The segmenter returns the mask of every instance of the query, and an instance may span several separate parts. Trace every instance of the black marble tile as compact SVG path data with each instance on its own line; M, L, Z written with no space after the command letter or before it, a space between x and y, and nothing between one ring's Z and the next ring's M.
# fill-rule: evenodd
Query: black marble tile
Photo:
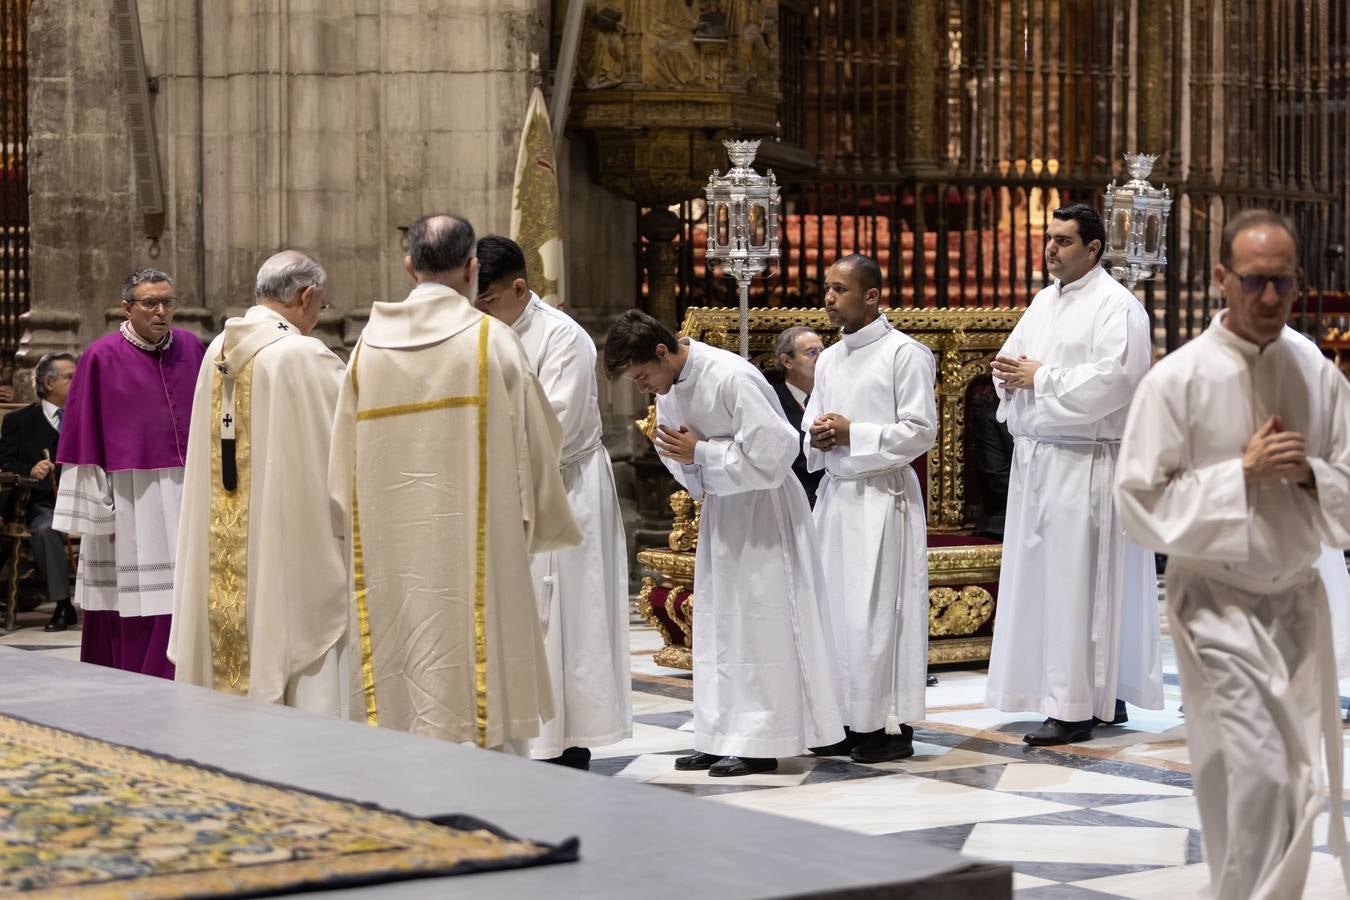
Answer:
M1014 895L1019 900L1105 900L1110 897L1114 900L1118 900L1119 895L1101 892L1066 884L1040 886L1019 891Z
M736 784L734 779L716 779L709 777L710 784L656 784L651 786L667 789L671 789L695 796L702 797L762 790L772 790L784 787L783 785L756 785Z
M634 721L638 723L677 730L691 721L693 717L693 711L681 711L638 715L634 716Z
M678 699L692 701L693 695L692 686L674 685L663 682L650 681L639 675L633 675L631 682L632 691Z
M1000 792L1088 809L1109 810L1112 805L1170 799L1174 795L1153 794L1143 793L1132 795L1119 794L1022 791L1005 790ZM1157 826L1162 824L1154 822L1153 825Z
M971 766L942 770L911 773L916 777L924 778L981 789L994 790L1005 769L1005 764L992 764L983 766Z
M893 837L907 841L932 845L959 852L963 847L971 832L975 828L975 823L963 824L893 833L885 836Z
M882 776L896 773L853 763L845 757L807 757L814 762L814 768L802 784L812 784L861 779Z
M608 776L613 776L619 773L638 757L634 755L607 758L592 758L589 771L593 774Z
M1114 865L1095 863L1022 862L1014 862L1015 871L1030 876L1061 882L1083 881L1093 879L1153 870L1172 868L1167 866L1151 865ZM1016 895L1018 900L1030 895L1027 891L1018 891ZM1085 892L1085 896L1112 896L1107 894Z
M1187 864L1204 863L1204 857L1202 840L1202 836L1200 830L1192 830L1189 835L1187 846Z
M996 824L1005 825L1080 826L1147 827L1154 828L1178 828L1160 823L1111 813L1104 809L1080 808L1071 810L1021 817L1013 819L999 819ZM1018 794L1018 796L1032 797L1051 801L1051 795Z

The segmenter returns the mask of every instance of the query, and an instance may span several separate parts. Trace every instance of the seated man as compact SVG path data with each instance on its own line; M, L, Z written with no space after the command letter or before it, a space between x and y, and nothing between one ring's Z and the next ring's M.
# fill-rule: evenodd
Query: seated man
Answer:
M67 352L44 355L34 373L37 402L7 415L0 426L0 469L34 478L40 483L32 489L27 513L33 557L47 584L49 599L56 603L56 608L45 630L50 632L61 631L76 624L77 617L71 601L71 573L65 535L52 529L55 497L53 487L59 475L54 462L63 410L76 368L76 357Z

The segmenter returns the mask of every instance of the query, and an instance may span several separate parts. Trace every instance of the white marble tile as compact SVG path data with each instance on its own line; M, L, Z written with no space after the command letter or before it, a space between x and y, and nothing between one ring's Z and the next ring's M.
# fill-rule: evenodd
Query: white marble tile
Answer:
M1090 794L1136 794L1174 796L1190 796L1190 790L1141 780L1092 772L1049 764L1024 763L1006 768L996 788L1001 791Z
M639 723L633 723L633 737L625 741L605 747L593 749L592 754L593 758L610 758L622 756L683 750L693 750L693 734L682 731Z
M692 684L692 678L689 670L665 667L657 665L652 654L634 654L631 658L631 670L634 674L657 675L680 678Z
M927 688L925 694L926 703L929 709L947 706L978 704L984 705L987 676L984 671L947 671L937 673L939 685Z
M655 628L648 626L630 627L630 651L635 655L644 652L649 655L664 646L664 642L660 634Z
M1073 886L1133 900L1173 900L1206 896L1209 880L1208 866L1203 863L1198 863L1074 882Z
M903 773L921 773L951 769L1006 764L1026 764L1020 761L1006 757L915 741L914 746L915 752L914 756L904 760L883 763L861 764L880 770Z
M1071 806L908 775L897 774L836 782L809 784L797 787L719 795L710 799L741 807L796 818L867 834L880 834L1070 811Z
M984 858L1010 862L1092 863L1106 865L1156 865L1177 866L1186 863L1188 831L1180 828L1012 824L981 821L972 831L962 849L963 853Z
M1200 827L1198 808L1193 796L1187 796L1131 803L1106 805L1095 808L1100 811L1183 828L1196 829Z
M634 760L615 776L621 779L666 785L681 784L737 786L756 786L789 787L798 785L810 775L815 763L807 758L797 757L780 759L778 769L770 772L727 778L713 778L705 771L686 772L674 770L674 755L643 755Z
M1022 722L1037 725L1044 720L1043 716L1029 712L1010 713L985 707L977 709L929 713L925 720L936 723L954 725L981 730L997 730L1005 726Z
M688 711L692 709L692 701L639 691L633 691L632 696L632 711L635 716L674 712Z
M1013 891L1025 890L1038 887L1060 884L1059 882L1027 875L1022 873L1014 872L1013 879Z

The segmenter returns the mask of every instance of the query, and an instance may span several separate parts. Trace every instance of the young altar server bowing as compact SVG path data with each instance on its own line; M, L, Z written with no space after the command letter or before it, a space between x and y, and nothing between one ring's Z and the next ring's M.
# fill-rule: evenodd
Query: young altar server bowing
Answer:
M703 501L695 565L694 648L694 754L676 759L677 770L706 770L717 778L775 770L778 758L841 740L840 697L829 648L825 587L805 492L790 471L799 447L799 433L788 424L766 379L753 365L734 354L689 339L679 340L657 320L634 309L622 315L610 329L603 354L609 377L625 376L643 391L657 394L655 446L664 463L695 500Z
M256 275L255 304L241 317L229 318L203 359L194 399L177 554L169 657L176 663L176 680L330 716L345 715L346 573L341 543L332 533L326 477L333 414L345 364L319 340L309 336L324 305L327 275L317 261L298 251L282 251L266 260Z
M883 275L875 261L863 255L851 255L838 260L826 273L825 308L831 323L841 327L841 339L821 353L815 372L815 384L802 421L808 432L807 468L826 472L814 512L838 664L843 680L845 739L831 746L812 748L817 755L850 755L855 762L874 763L911 757L913 728L904 723L924 718L928 627L926 524L920 485L911 463L932 448L936 435L935 362L927 347L892 327L879 309Z
M1034 710L1048 718L1023 740L1030 745L1058 745L1090 739L1095 726L1126 722L1125 702L1160 710L1163 696L1155 563L1152 555L1128 540L1119 525L1110 490L1121 438L1134 390L1151 365L1149 319L1138 299L1099 264L1106 233L1094 208L1080 204L1054 210L1047 227L1044 261L1055 282L1037 294L991 365L999 399L998 419L1006 422L1015 441L995 626L986 696L989 706L1008 712Z
M1168 554L1166 580L1205 855L1216 900L1301 897L1310 862L1315 820L1328 806L1318 785L1324 742L1331 810L1328 844L1347 872L1345 829L1341 812L1343 743L1328 603L1316 566L1323 544L1350 548L1350 385L1335 367L1285 326L1297 289L1297 246L1292 226L1273 212L1249 209L1226 223L1214 276L1227 304L1203 334L1164 358L1142 382L1125 429L1115 488L1121 517L1133 539Z
M172 679L175 673L167 655L173 605L174 567L193 392L205 348L192 333L171 326L177 303L172 276L148 266L134 271L122 285L121 304L125 318L117 331L92 343L79 362L64 412L56 461L63 466L51 527L81 540L74 600L84 611L80 657L82 661Z
M609 456L602 443L603 426L599 410L595 343L583 328L564 311L546 304L528 288L525 256L517 243L501 236L484 236L476 245L479 264L476 307L510 326L520 338L528 360L562 427L561 469L569 506L583 538L575 548L533 555L530 564L543 625L555 716L542 723L539 736L530 742L531 757L588 770L592 748L622 741L632 733L627 546Z
M339 394L328 472L339 532L346 534L351 593L354 690L349 714L369 724L521 754L554 710L542 629L530 574L529 555L575 546L580 538L569 508L559 465L561 430L517 337L509 327L472 307L478 281L474 231L469 222L449 214L421 218L409 229L406 268L416 286L403 302L376 302L351 358Z

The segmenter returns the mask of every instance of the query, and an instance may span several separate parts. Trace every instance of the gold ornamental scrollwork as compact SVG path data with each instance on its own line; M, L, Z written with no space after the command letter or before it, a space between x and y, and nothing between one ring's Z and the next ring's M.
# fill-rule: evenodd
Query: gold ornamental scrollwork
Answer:
M987 590L976 585L967 585L958 590L943 585L929 590L929 635L935 637L973 635L991 618L994 607L993 597Z
M701 503L694 501L685 490L673 492L669 499L669 505L675 515L668 541L670 550L680 552L691 552L696 550L701 516Z

